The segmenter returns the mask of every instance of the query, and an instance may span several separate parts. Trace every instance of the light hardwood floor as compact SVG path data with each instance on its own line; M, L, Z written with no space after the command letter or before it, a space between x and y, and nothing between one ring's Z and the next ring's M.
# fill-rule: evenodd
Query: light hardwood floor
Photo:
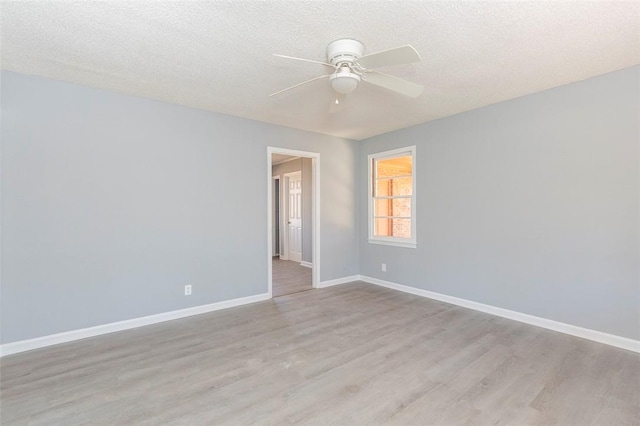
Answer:
M470 310L362 283L352 283L325 289L300 292L272 300L14 355L1 359L2 425L42 424L51 425L97 424L102 425L219 424L406 425L636 425L640 424L640 354L618 349Z
M312 289L312 269L307 267L301 266L299 262L295 262L286 260L282 260L277 257L272 257L272 291L273 297L276 297L297 292L304 291Z

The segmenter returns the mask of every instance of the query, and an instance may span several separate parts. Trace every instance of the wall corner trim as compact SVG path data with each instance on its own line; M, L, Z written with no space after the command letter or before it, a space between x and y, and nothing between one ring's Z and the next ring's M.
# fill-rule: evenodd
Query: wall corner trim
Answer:
M4 344L0 346L0 357L40 348L120 331L201 314L239 306L271 299L271 297L268 293L260 294L203 305L147 316L80 329L24 340Z
M413 287L382 280L367 276L359 276L360 280L368 283L451 304L532 325L589 340L640 353L640 340L636 340L581 327L514 311L485 304Z
M324 288L342 284L350 283L352 282L361 280L361 279L360 275L351 275L353 276L349 276L331 280L323 281L320 282L317 288Z
M301 261L300 264L301 266L309 268L313 268L313 264L310 262L305 261Z

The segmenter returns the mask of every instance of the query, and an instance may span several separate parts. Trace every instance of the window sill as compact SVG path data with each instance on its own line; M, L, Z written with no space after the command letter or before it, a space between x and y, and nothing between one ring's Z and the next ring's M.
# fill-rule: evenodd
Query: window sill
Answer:
M370 239L368 239L368 242L371 244L385 245L398 247L411 248L417 248L417 244L414 242L390 241L392 240Z

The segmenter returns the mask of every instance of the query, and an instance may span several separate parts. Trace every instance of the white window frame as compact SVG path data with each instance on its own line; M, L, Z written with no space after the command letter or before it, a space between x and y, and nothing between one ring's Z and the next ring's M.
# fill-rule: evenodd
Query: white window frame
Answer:
M416 226L416 145L407 147L371 154L368 157L368 241L371 244L378 244L410 248L417 248ZM412 159L412 184L411 207L411 238L375 236L374 202L374 181L375 181L373 165L374 160L378 161L407 155L411 155Z

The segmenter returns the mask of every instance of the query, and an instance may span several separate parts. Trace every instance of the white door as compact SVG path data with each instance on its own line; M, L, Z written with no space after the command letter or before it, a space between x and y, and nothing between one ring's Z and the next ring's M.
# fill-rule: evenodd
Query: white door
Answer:
M292 261L301 262L302 258L302 191L301 172L288 174L288 213L287 218L288 240L288 259Z

